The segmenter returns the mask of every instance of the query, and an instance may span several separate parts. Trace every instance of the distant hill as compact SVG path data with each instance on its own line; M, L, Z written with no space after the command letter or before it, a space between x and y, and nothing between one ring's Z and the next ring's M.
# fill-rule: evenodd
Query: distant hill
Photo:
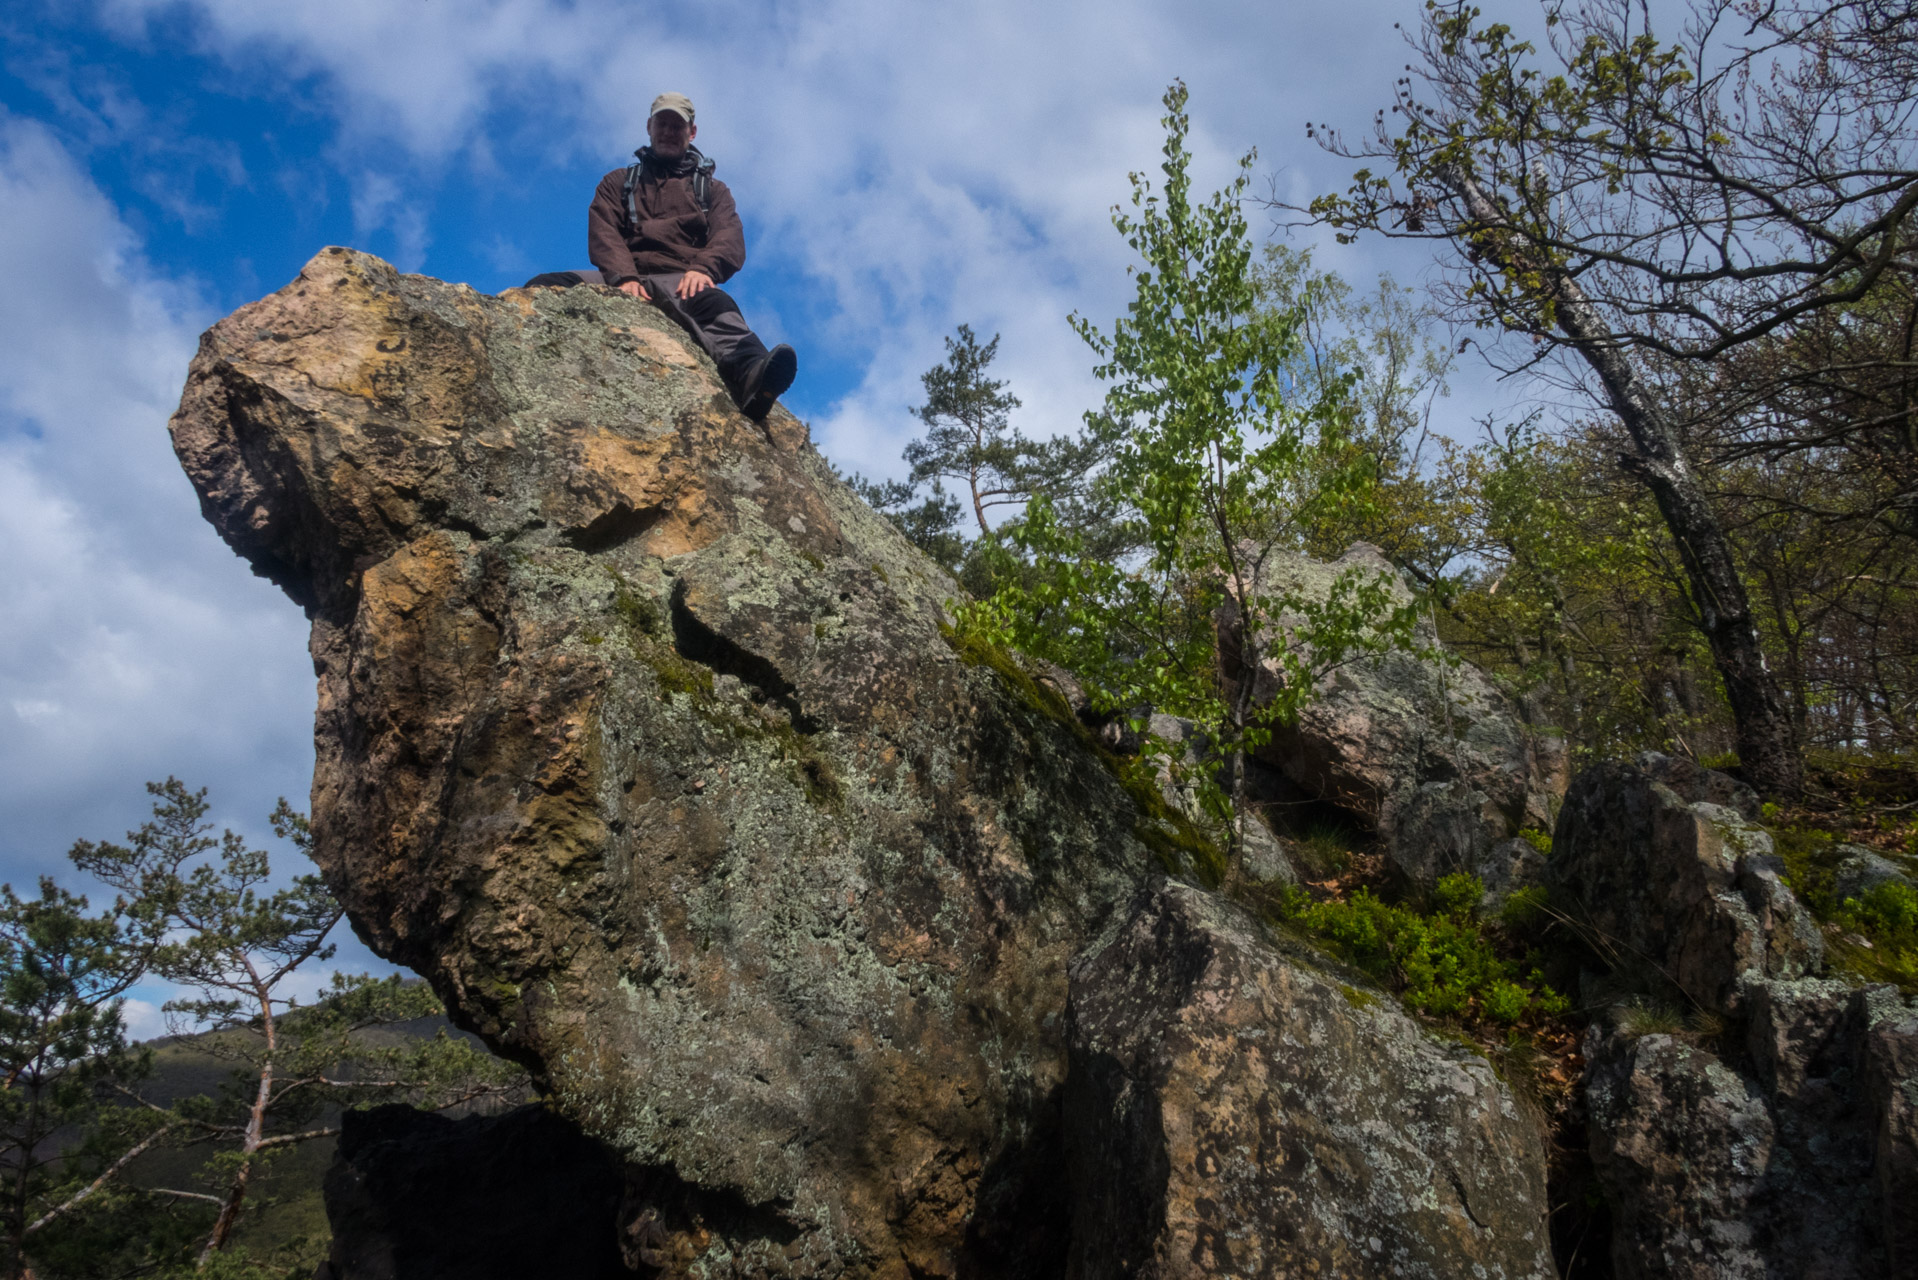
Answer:
M265 1163L252 1177L248 1206L235 1232L233 1244L255 1256L316 1263L325 1255L330 1238L322 1192L323 1179L333 1159L336 1140L330 1136L299 1144ZM153 1071L140 1090L144 1097L162 1106L195 1096L214 1096L234 1078L235 1063L217 1053L220 1040L250 1033L232 1031L165 1037L145 1042L154 1052ZM138 1158L124 1176L129 1185L145 1188L205 1192L213 1189L201 1174L209 1158L220 1148L209 1146L161 1147ZM437 1015L364 1033L375 1041L431 1040L441 1032L478 1042ZM318 1122L329 1127L337 1124L337 1112ZM212 1205L205 1208L210 1227Z

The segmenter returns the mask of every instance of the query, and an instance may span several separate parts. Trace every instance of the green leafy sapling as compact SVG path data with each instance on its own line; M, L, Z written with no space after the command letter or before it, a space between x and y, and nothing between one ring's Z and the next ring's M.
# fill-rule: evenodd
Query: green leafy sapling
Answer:
M1118 557L1094 546L1039 493L1009 541L1026 563L985 603L965 612L964 624L987 637L1075 671L1099 711L1131 713L1142 733L1149 727L1139 707L1195 721L1212 749L1194 781L1203 807L1229 831L1234 876L1241 858L1245 756L1269 740L1274 725L1293 717L1319 678L1339 664L1408 643L1414 616L1386 575L1347 570L1319 596L1279 586L1266 560L1329 506L1366 500L1366 472L1338 464L1350 414L1344 379L1325 377L1303 397L1289 372L1301 347L1299 312L1270 306L1257 278L1242 202L1255 155L1247 153L1229 187L1195 204L1188 170L1186 88L1177 82L1165 94L1163 190L1132 174L1131 212L1115 210L1113 223L1139 256L1129 310L1107 332L1075 314L1071 323L1101 360L1095 371L1108 387L1103 407L1087 423L1112 452L1099 484L1129 525L1134 554ZM1176 775L1188 771L1184 748L1146 733L1145 749Z

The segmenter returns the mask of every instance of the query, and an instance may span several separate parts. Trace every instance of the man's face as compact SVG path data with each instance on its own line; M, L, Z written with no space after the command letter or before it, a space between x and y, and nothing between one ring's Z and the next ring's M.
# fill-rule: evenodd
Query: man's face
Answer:
M696 137L697 131L696 125L690 124L674 111L662 110L649 119L647 130L653 151L663 159L673 160L684 154L689 143Z

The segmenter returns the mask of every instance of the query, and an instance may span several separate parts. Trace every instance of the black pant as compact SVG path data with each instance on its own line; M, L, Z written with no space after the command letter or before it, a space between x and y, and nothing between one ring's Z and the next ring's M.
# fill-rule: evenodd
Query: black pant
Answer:
M737 391L746 376L768 350L746 324L733 297L714 286L683 300L675 295L675 289L683 273L668 273L643 277L641 283L651 301L683 327L712 358L729 387ZM593 268L574 271L544 273L528 281L524 287L569 287L579 284L604 284L603 274Z

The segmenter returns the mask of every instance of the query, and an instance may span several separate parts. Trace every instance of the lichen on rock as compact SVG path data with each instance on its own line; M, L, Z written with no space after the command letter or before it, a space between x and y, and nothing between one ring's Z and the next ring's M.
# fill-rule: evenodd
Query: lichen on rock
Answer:
M1073 1246L1062 1102L1069 1072L1068 964L1114 937L1143 882L1166 868L1199 878L1198 851L1150 781L1127 773L1007 659L962 654L947 634L953 582L851 493L784 409L759 426L736 413L710 364L659 311L608 289L512 290L493 298L329 248L285 288L219 322L203 338L170 430L209 522L308 612L319 685L311 850L358 932L380 954L426 975L458 1022L533 1069L557 1110L617 1159L626 1265L644 1274L757 1277L1055 1277ZM1520 1140L1483 1065L1440 1062L1415 1025L1394 1010L1347 1018L1369 1047L1441 1073L1408 1150L1465 1149L1490 1130ZM1517 1174L1381 1229L1396 1256L1430 1258L1478 1235L1455 1218L1492 1215L1506 1258L1544 1228L1533 1186ZM1298 1117L1344 1086L1295 1057ZM1300 976L1313 1001L1355 1011L1364 1001ZM1257 1238L1290 1228L1277 1214L1241 1224ZM1390 1110L1358 1126L1392 1147Z
M1079 1278L1340 1275L1547 1277L1554 1275L1545 1225L1546 1170L1536 1119L1477 1053L1430 1037L1391 1001L1371 1000L1304 954L1287 955L1250 915L1188 886L1164 882L1143 893L1114 939L1073 964L1070 1015L1072 1059L1066 1087L1066 1138L1073 1190L1073 1250L1066 1275Z
M1735 779L1682 760L1650 754L1592 767L1573 782L1561 813L1546 874L1558 904L1610 971L1598 985L1685 1009L1690 1030L1636 1034L1630 1019L1603 1014L1586 1033L1584 1090L1592 1161L1612 1214L1611 1260L1620 1277L1764 1277L1798 1273L1844 1280L1909 1272L1918 1262L1918 1239L1910 1226L1918 1193L1918 1015L1892 986L1861 987L1819 975L1824 949L1816 925L1782 878L1770 835L1756 824L1758 797Z

